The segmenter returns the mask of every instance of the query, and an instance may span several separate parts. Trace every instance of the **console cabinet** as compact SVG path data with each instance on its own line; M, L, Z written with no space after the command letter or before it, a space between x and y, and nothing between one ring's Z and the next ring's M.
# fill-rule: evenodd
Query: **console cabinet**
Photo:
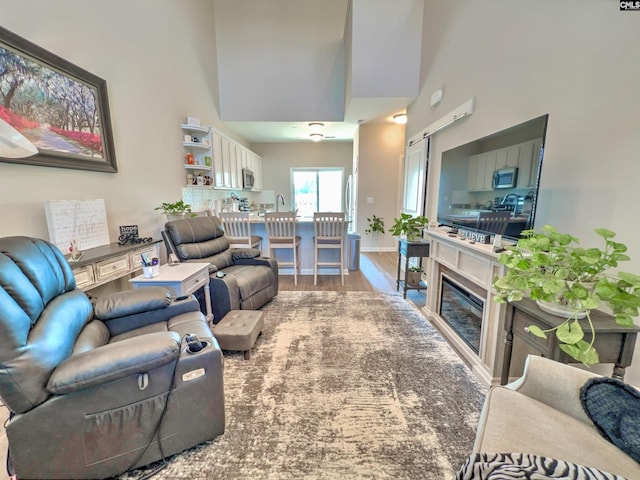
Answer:
M158 245L161 240L155 240L149 243L121 245L114 243L85 250L80 260L70 263L76 282L77 287L85 291L89 290L127 275L132 274L142 269L141 253L151 257L158 257Z

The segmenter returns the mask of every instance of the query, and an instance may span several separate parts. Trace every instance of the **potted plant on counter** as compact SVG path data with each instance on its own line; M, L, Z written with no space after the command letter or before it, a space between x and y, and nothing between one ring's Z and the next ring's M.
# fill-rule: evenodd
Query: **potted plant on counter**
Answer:
M604 304L610 308L618 324L622 326L632 326L634 317L638 317L640 305L640 276L625 272L609 273L620 262L629 260L626 245L613 240L616 234L610 230L602 228L595 229L596 234L605 241L602 247L582 248L577 237L558 232L555 227L546 225L540 231L526 230L521 233L521 238L516 245L506 247L507 251L498 257L498 261L507 267L505 275L495 279L493 285L497 293L496 302L516 302L527 296L536 301L541 310L566 318L559 326L545 331L534 325L527 326L529 333L544 338L553 331L560 342L559 346L567 355L587 365L599 363L599 356L594 347L595 333L589 312ZM587 327L591 334L591 340L586 342L583 327Z
M162 213L164 213L169 221L184 218L188 216L193 217L197 216L194 212L192 214L191 205L186 203L182 200L171 203L167 202L162 203L160 206L155 208L155 210L162 210Z
M422 230L428 225L429 219L423 216L415 216L405 213L401 213L399 218L394 218L394 224L388 231L394 236L401 237L405 237L408 242L413 242L422 238Z

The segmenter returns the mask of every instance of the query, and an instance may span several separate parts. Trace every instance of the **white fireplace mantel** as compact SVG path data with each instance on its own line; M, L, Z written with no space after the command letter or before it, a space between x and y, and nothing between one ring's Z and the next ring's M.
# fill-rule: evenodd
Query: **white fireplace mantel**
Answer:
M505 334L504 328L505 306L495 302L492 286L494 278L504 273L504 266L497 262L498 254L493 252L492 245L473 243L455 236L451 236L445 231L426 231L431 240L427 303L423 311L427 317L471 367L472 371L487 385L499 383L501 373ZM478 354L465 342L439 314L442 284L441 283L442 274L450 272L457 277L458 281L466 283L466 287L477 295L483 296L484 308L482 319L480 344Z

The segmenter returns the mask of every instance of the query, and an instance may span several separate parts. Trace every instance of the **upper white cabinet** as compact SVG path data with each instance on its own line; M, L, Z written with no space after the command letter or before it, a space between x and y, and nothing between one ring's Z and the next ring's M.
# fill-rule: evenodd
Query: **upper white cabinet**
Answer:
M488 191L493 190L493 177L496 170L509 167L518 167L518 173L517 188L530 188L535 187L537 179L538 163L542 141L539 139L475 155L469 157L468 170L468 191Z
M414 215L423 215L424 209L427 150L428 140L421 140L407 146L405 153L403 199L402 212Z
M198 145L200 141L192 142L184 147L203 152L196 159L202 158L202 165L198 164L194 166L189 166L185 164L185 168L190 168L201 171L203 175L211 176L211 187L219 189L243 189L243 183L242 168L248 168L255 173L255 181L253 190L262 190L262 158L245 147L212 128L206 127L188 127L190 128L207 129L207 142L206 150L201 147L205 145ZM183 125L183 130L189 126ZM195 148L191 143L196 143Z
M212 148L211 129L208 127L204 127L182 124L181 128L183 135L183 139L182 143L184 150L184 165L187 172L186 180L188 184L195 184L195 179L199 176L212 176Z

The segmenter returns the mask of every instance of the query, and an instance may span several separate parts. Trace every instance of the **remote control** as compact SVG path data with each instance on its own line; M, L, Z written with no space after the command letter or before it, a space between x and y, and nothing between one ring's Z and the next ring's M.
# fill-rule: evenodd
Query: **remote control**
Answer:
M185 336L185 340L187 343L187 350L191 353L196 353L203 349L204 347L203 343L199 339L196 334L188 334Z

